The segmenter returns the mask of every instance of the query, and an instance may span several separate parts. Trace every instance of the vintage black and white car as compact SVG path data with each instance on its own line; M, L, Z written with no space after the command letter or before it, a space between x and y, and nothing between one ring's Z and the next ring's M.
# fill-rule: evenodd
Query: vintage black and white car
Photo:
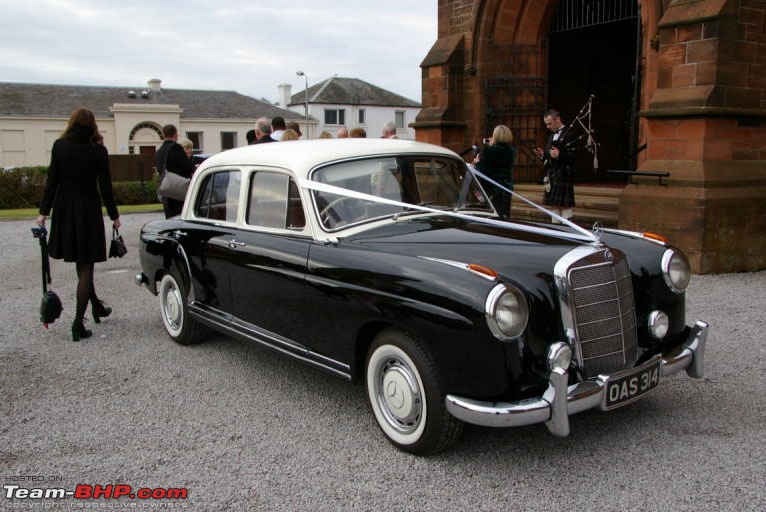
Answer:
M149 222L142 228L139 282L158 298L161 320L171 339L180 344L196 343L212 330L256 343L341 378L364 382L372 412L386 438L401 450L425 455L445 449L457 440L464 422L493 427L510 427L542 423L556 436L569 435L569 415L589 409L610 410L633 402L659 386L668 375L684 370L690 377L701 378L708 325L700 320L692 326L685 325L685 290L691 277L687 257L657 236L605 229L586 230L577 226L499 221L485 191L492 187L451 150L412 141L349 139L284 142L234 149L209 157L195 173L180 217Z

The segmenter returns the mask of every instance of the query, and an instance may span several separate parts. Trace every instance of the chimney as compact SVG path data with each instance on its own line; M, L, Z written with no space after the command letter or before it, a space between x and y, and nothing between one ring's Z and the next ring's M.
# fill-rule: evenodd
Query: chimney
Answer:
M147 83L148 87L152 94L160 94L161 92L161 80L159 79L153 78L155 79L150 79Z
M279 106L282 108L287 108L290 103L291 99L291 84L285 83L278 85L279 93Z

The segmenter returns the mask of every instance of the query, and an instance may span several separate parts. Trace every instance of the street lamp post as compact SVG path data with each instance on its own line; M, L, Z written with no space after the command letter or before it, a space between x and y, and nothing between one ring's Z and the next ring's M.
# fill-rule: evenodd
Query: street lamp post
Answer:
M305 122L306 138L309 139L309 132L308 111L309 107L308 90L308 77L304 72L299 70L296 73L297 76L303 76L305 79L305 105L304 103L305 111Z

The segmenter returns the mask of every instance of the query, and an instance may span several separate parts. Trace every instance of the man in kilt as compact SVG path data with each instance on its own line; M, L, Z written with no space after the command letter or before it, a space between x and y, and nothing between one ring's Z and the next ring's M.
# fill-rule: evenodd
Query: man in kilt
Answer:
M572 217L575 204L573 182L575 150L570 130L563 124L560 112L552 109L546 112L544 116L544 123L550 132L545 149L535 148L534 152L543 162L546 169L545 184L545 190L543 202L551 211L564 218L568 219ZM558 223L557 219L552 219L554 223Z

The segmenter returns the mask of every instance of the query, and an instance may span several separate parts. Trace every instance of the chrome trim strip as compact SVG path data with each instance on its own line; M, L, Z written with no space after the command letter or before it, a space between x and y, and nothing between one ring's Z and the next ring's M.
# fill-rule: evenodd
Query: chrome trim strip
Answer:
M339 361L334 360L311 351L301 345L287 340L282 342L276 335L271 336L259 329L245 329L242 323L220 315L215 312L191 303L189 310L193 317L206 324L215 326L221 329L221 332L274 350L282 354L348 381L351 381L350 366Z
M566 387L568 376L566 372L554 371L550 374L548 387L542 396L513 402L488 402L452 395L445 396L445 403L450 414L463 421L474 424L491 427L513 427L544 423L555 436L566 436L569 432L569 416L593 408L602 409L609 376L600 376L595 379L582 382ZM705 344L709 328L707 322L697 321L678 354L672 355L658 355L661 359L661 375L666 376L684 369L691 378L702 378Z

